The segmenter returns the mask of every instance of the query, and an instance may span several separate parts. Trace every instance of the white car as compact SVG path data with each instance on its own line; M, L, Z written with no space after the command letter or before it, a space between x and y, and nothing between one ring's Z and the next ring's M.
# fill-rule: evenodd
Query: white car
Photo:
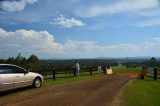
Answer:
M20 87L31 86L31 85L36 88L42 87L41 86L43 82L43 78L42 75L41 75L37 73L30 72L27 70L21 67L15 65L7 64L0 64L0 91L8 90L18 88Z

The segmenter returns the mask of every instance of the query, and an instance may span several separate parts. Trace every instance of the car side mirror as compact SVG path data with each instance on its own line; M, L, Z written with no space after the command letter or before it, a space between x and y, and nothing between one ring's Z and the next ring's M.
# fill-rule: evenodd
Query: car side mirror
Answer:
M31 70L32 69L28 69L27 72L30 72Z
M26 69L25 74L29 73L31 69L27 70Z

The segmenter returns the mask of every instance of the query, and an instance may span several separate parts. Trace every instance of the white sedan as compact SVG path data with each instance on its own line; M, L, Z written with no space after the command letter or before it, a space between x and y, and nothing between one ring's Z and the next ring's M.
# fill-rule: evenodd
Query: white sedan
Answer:
M20 87L31 86L31 85L36 88L42 87L41 86L43 82L43 78L42 75L41 75L37 73L30 72L27 70L21 67L15 65L7 64L0 64L0 91L8 90L18 88Z

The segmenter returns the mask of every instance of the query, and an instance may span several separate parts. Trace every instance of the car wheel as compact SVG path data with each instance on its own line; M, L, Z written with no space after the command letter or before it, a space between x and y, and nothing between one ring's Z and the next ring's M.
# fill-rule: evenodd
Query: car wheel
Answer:
M40 78L36 78L33 83L33 87L36 88L37 88L41 87L42 83L41 79Z

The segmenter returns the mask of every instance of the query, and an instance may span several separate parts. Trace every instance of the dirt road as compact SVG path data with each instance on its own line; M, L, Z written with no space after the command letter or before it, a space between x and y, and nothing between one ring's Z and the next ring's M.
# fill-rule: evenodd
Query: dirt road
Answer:
M56 87L51 89L46 89L46 90L35 93L29 94L22 94L15 97L8 101L7 98L0 97L0 106L110 106L114 98L124 84L132 78L121 76L103 76L105 77L91 79L74 83Z

